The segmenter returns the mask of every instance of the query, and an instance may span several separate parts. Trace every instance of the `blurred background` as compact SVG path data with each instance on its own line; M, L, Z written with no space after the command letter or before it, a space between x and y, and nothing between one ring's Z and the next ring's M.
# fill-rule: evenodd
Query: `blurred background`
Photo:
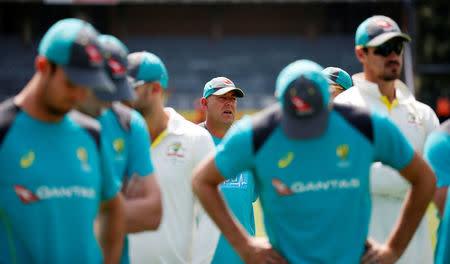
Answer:
M412 37L413 41L405 52L405 65L402 78L415 93L417 98L434 108L441 120L449 117L450 77L450 0L405 1L327 0L170 0L21 0L17 1L0 1L0 8L0 100L11 96L21 89L34 72L33 64L40 38L53 23L62 18L77 17L91 22L100 32L117 36L133 51L147 50L160 56L165 63L169 73L169 98L167 104L184 113L190 120L197 118L195 99L201 97L204 84L215 76L227 76L248 95L238 102L238 109L246 112L260 109L274 102L273 92L276 76L285 65L297 59L311 59L324 66L338 66L352 74L362 71L361 67L354 54L354 36L357 26L368 17L375 14L387 15L396 20L402 29Z

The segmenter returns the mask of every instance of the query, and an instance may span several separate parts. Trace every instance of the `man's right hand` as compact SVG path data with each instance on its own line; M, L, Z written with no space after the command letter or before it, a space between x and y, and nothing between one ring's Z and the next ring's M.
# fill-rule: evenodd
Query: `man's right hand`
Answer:
M370 238L366 239L366 251L363 256L361 260L361 264L393 264L399 259L399 255L391 248L386 244L381 244Z
M272 246L267 238L263 238L259 237L259 238L252 237L250 240L249 246L246 252L245 256L243 256L244 262L250 264L286 264L288 263Z

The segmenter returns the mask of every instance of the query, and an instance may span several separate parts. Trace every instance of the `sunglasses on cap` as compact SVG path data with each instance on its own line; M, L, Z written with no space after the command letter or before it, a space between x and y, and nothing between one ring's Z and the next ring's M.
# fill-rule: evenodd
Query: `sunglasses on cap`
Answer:
M376 54L385 57L389 56L393 50L397 55L400 55L403 51L405 44L404 46L404 41L400 40L401 41L397 40L398 41L390 41L382 44L382 45L375 47L374 54Z

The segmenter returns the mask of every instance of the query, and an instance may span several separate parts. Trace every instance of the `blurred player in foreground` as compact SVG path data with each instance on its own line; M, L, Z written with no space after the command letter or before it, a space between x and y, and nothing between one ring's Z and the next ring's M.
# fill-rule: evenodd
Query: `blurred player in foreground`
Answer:
M434 174L426 163L411 147L397 128L387 119L359 108L335 105L331 104L327 81L321 72L323 68L311 61L301 60L292 63L282 70L277 78L275 94L280 102L253 116L242 119L233 126L219 145L216 155L210 155L195 169L192 181L195 193L227 239L246 263L361 263L393 263L401 256L419 223L433 195L435 187ZM413 185L406 198L397 225L384 245L367 238L371 207L369 187L369 170L371 163L377 159L397 169ZM263 244L246 234L245 230L231 216L217 188L218 184L245 170L253 170L257 185L261 187L260 194L265 226L270 242Z
M126 232L131 233L156 229L159 225L162 213L160 191L158 182L153 173L153 167L150 155L150 139L145 120L137 111L120 103L119 100L133 100L135 96L134 88L129 83L127 79L127 60L128 50L124 44L114 36L106 35L100 35L99 40L105 54L106 65L109 75L116 87L116 93L96 92L88 92L85 99L78 106L78 110L97 119L102 127L102 134L107 142L107 146L113 154L113 158L115 169L123 183L123 193L125 198ZM122 264L129 263L128 256L128 243L125 239L124 249L121 260Z
M119 262L124 236L124 214L123 199L119 192L121 186L119 178L113 173L112 154L107 148L104 136L100 134L100 124L93 119L75 111L68 114L77 103L81 101L90 89L111 92L115 89L104 68L104 61L98 41L98 33L89 23L76 19L65 19L55 23L46 33L39 44L39 54L35 60L36 73L20 93L15 97L0 104L0 167L2 174L0 181L0 211L2 216L0 222L0 263L102 263L115 263ZM94 234L93 223L98 212L100 221L100 243L104 259Z

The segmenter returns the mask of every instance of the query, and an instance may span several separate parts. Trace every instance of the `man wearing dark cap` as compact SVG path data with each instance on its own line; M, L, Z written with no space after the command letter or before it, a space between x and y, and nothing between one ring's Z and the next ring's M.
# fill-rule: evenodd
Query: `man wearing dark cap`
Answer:
M145 120L137 111L120 103L119 100L135 100L135 94L134 89L127 80L127 62L128 48L116 37L108 35L100 35L99 40L105 54L106 63L109 75L116 87L115 93L98 92L88 93L82 103L78 105L78 110L97 119L102 127L102 133L107 142L107 146L113 154L114 166L123 184L122 190L125 198L126 233L134 233L149 230L155 230L159 225L162 213L161 199L159 185L155 175L150 155L150 139ZM128 240L125 240L124 248L120 264L129 264L128 249Z
M439 124L437 117L430 107L416 100L406 85L398 79L402 70L403 54L406 43L411 41L410 37L402 32L396 23L387 16L373 16L361 23L356 31L355 44L355 51L357 58L363 66L363 72L353 76L354 87L336 97L335 102L354 105L377 110L387 115L392 122L396 124L416 151L422 153L426 138ZM409 183L403 180L400 174L391 168L380 163L374 163L371 169L371 190L373 205L371 223L369 234L379 241L385 241L394 225L404 197L409 189ZM399 260L399 264L432 263L432 250L428 224L425 217L420 225L403 257Z
M205 84L201 100L201 104L206 114L206 121L198 125L208 130L212 137L216 146L221 142L226 133L232 125L235 119L237 99L244 97L244 92L233 83L230 79L223 77L216 77ZM233 214L249 234L255 236L255 225L253 207L253 203L257 200L258 196L253 175L249 171L245 171L236 175L236 177L225 182L220 185L221 192ZM206 214L203 219L199 219L198 224L200 242L195 244L194 253L199 261L193 263L210 263L214 264L229 263L244 263L228 242L224 236L220 236L219 241L210 241L211 233L219 231ZM205 247L211 247L216 250L206 251L209 255L205 254Z
M323 68L311 61L301 60L292 63L283 69L277 78L275 94L279 102L257 114L240 120L232 127L218 147L216 154L211 154L195 169L192 181L195 193L227 239L246 263L350 263L394 263L403 252L421 219L434 192L435 181L433 172L420 156L414 151L399 131L388 119L358 108L331 104L327 81L321 72ZM412 183L411 193L406 199L396 228L392 230L390 239L383 245L370 247L365 251L370 216L369 167L374 160L382 161L399 170L406 180ZM260 244L253 238L247 235L243 229L231 216L217 188L218 184L244 170L253 170L256 184L261 187L260 195L264 216L264 221L270 244Z
M193 241L197 240L195 227L196 201L190 183L193 168L210 152L214 150L214 144L209 133L202 128L186 120L173 109L168 107L164 107L164 101L168 84L168 75L165 65L157 55L146 51L131 53L128 57L128 69L130 80L136 88L137 99L134 106L143 116L147 124L151 139L151 156L161 188L163 213L160 226L157 231L147 231L129 235L129 246L130 262L134 264L160 263L181 264L194 262L193 257Z
M0 222L0 263L102 263L117 263L120 258L124 236L124 216L123 199L120 193L121 184L119 179L113 171L112 154L105 145L105 138L100 133L100 126L97 121L76 111L69 113L74 106L81 101L89 90L113 92L115 88L104 69L104 59L98 41L98 33L89 23L76 19L64 19L53 25L45 34L39 45L39 54L35 60L36 73L29 82L17 96L0 104L0 168L2 175L0 182L0 210L2 216ZM93 230L94 218L99 215L101 230L99 240L103 256Z
M324 74L328 81L330 94L333 99L338 95L348 89L352 86L352 81L350 75L345 71L340 68L336 67L328 67L324 69L322 73Z

